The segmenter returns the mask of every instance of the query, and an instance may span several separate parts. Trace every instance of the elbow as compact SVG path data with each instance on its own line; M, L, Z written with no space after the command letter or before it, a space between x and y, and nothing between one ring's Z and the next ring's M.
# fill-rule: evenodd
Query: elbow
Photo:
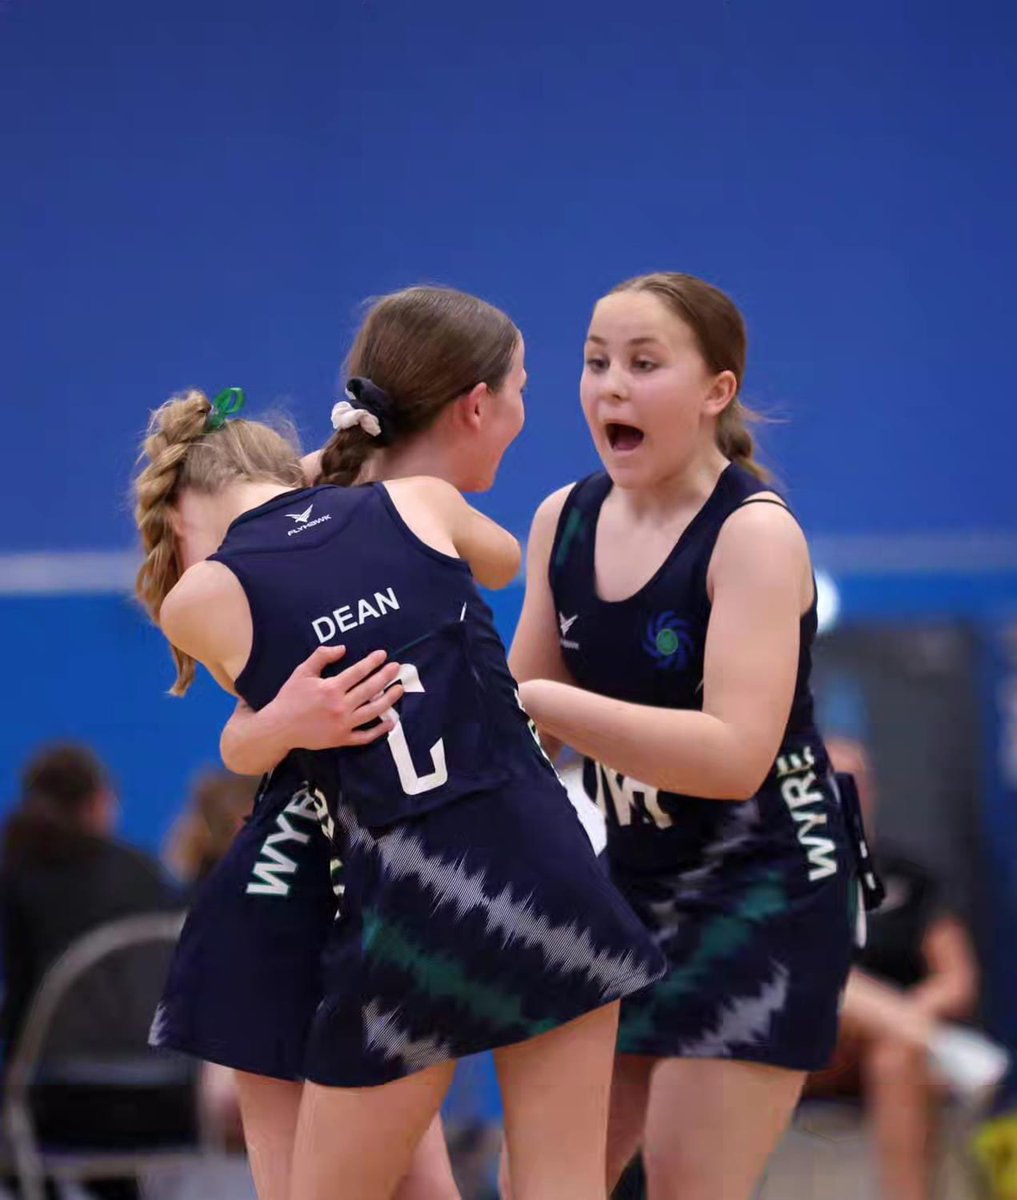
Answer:
M710 798L738 803L747 801L757 795L769 772L770 763L763 764L753 759L747 760L733 755L727 762L720 764Z
M723 778L724 791L722 798L738 802L750 800L759 793L771 771L780 745L772 744L763 739L749 736L743 731L731 729L725 747L726 752L719 755L718 767Z
M960 973L955 985L955 1008L959 1019L966 1019L972 1016L977 1009L979 997L979 981L977 972L973 967Z
M219 746L221 760L226 768L235 774L242 775L253 775L259 773L257 769L252 769L251 764L246 762L231 738L228 727L221 735Z
M740 779L728 789L726 793L722 798L735 803L741 803L752 799L757 793L760 788Z
M752 766L752 768L740 771L734 780L730 798L736 801L745 801L751 799L758 794L766 779L769 768L765 767Z
M742 803L751 799L757 794L765 776L754 772L750 773L725 767L712 772L708 777L705 773L697 780L691 781L686 773L675 775L665 772L649 777L654 786L678 794L688 794L703 799L729 803Z
M485 577L478 580L482 585L492 590L500 590L511 585L518 578L522 562L522 552L520 544L515 538L511 538L511 547L507 544L503 555L499 556L498 562L491 564L485 573Z

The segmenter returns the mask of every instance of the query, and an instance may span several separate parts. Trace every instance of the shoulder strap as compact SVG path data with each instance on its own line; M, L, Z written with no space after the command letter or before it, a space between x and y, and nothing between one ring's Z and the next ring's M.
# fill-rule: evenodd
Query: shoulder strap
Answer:
M568 564L575 564L581 560L581 556L590 551L592 543L590 518L597 512L611 483L602 471L581 480L574 485L566 498L559 516L549 562L549 575L552 588Z
M791 511L789 507L783 500L771 497L757 496L750 496L739 503L735 508L740 508L754 503L765 504L770 504L781 507L789 512Z

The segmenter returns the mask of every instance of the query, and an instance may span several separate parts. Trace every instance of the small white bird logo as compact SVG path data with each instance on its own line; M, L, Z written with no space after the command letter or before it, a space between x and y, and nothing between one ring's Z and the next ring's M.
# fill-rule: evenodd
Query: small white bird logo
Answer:
M304 524L309 520L313 507L313 502L304 512L293 514L285 514L291 519L300 524Z
M559 613L559 621L562 638L566 636L571 628L578 618L578 614L567 618L561 613Z

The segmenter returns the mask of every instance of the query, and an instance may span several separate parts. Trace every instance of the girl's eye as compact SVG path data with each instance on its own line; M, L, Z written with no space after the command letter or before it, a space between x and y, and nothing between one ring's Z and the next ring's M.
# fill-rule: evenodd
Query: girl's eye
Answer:
M586 358L586 366L592 370L603 370L606 366L606 361L602 358L595 357L591 356Z
M657 364L654 361L646 359L638 359L634 361L633 365L636 370L646 372L651 371L656 368Z

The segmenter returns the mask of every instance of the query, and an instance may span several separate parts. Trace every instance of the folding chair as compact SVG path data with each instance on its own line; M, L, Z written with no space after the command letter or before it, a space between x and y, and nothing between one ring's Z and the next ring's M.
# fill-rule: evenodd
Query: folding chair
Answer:
M184 915L177 913L155 913L127 917L106 923L79 938L50 966L32 1001L6 1073L3 1106L10 1164L20 1183L23 1200L45 1200L45 1180L85 1182L102 1178L137 1177L144 1172L207 1154L197 1099L197 1066L181 1057L147 1047L143 1033L130 1038L140 1044L100 1056L74 1054L59 1045L58 1018L62 1012L73 1015L74 991L87 978L96 979L96 968L109 972L101 984L114 1003L132 976L125 968L125 956L151 954L153 948L164 947L166 960L179 935ZM190 1104L193 1115L192 1132L166 1145L140 1145L127 1148L64 1146L48 1143L38 1135L36 1106L52 1088L79 1089L100 1103L104 1090L120 1104L130 1106L132 1098L163 1092ZM132 995L130 999L154 1012L162 980L146 977L145 996Z

